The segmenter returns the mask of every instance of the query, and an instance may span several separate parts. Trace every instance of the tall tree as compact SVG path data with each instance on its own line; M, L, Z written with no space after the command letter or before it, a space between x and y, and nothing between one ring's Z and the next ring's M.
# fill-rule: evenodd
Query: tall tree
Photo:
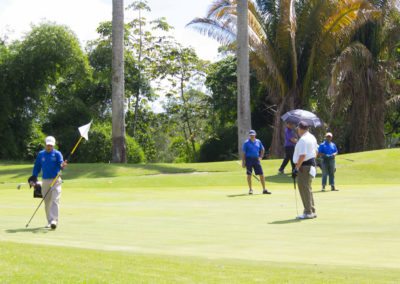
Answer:
M237 99L237 115L238 137L238 154L241 155L242 149L241 145L246 138L249 130L251 129L250 93L249 76L249 47L248 24L248 5L247 0L238 0L237 5L237 84L238 88Z
M124 103L125 99L124 92L124 4L123 0L113 0L112 31L112 110L112 161L116 163L124 163L127 161L126 152L125 129L125 118Z
M343 133L341 143L344 150L352 152L385 148L384 122L386 109L396 100L394 84L395 72L399 69L395 53L397 44L400 39L400 13L395 7L394 1L378 0L372 2L376 8L376 17L365 25L359 28L353 39L352 43L339 55L333 67L330 87L329 91L332 111L331 126L333 130Z
M345 48L358 27L374 16L375 8L368 2L364 0L352 0L338 1L332 0L320 1L306 0L302 1L286 0L267 1L263 0L248 0L248 21L251 57L250 61L259 79L266 86L266 95L275 105L275 114L271 150L274 155L282 154L283 127L280 117L286 111L293 108L310 108L312 105L309 100L314 91L314 85L327 75L330 63L337 53ZM210 7L206 17L194 19L190 24L201 32L217 39L223 44L233 48L235 44L237 30L236 21L237 15L236 8L239 0L216 0Z

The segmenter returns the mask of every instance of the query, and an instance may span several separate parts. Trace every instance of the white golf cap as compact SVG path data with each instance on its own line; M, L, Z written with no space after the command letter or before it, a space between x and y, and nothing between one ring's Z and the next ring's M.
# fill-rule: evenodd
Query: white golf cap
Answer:
M332 133L331 132L327 132L325 136L328 136L333 137Z
M45 138L45 145L48 145L55 146L56 141L54 137L53 136L49 136Z

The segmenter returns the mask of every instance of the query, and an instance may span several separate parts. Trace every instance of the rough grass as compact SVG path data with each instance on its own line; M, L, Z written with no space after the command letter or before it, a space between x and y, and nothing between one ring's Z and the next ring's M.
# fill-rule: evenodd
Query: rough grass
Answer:
M65 172L61 205L60 227L55 231L45 230L44 209L40 209L28 229L24 226L40 201L31 197L32 193L25 184L18 192L15 187L30 175L31 165L8 163L0 164L0 282L14 283L227 283L398 283L400 272L400 221L398 209L400 175L398 173L399 149L340 155L337 161L337 184L340 192L320 192L320 175L313 181L318 219L296 222L296 201L290 176L275 175L281 160L263 161L267 185L273 193L270 197L259 194L248 196L244 172L236 162L193 164L118 165L100 164L71 164ZM299 196L297 196L298 211L302 208ZM257 184L257 194L262 191Z

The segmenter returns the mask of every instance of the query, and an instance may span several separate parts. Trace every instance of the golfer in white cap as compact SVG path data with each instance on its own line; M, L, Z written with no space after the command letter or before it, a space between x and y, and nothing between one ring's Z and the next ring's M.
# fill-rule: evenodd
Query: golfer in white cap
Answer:
M335 181L334 177L336 169L335 157L338 153L336 145L332 142L333 136L331 132L327 132L325 136L325 141L319 145L318 152L320 157L322 157L322 191L325 191L325 187L327 183L327 179L329 175L329 183L331 187L331 191L338 191L335 187Z
M47 220L47 228L56 229L58 223L59 209L59 202L61 194L61 178L58 179L54 184L52 188L49 187L58 174L60 170L64 168L67 164L62 155L58 150L54 149L56 142L55 138L52 135L45 138L45 149L39 152L34 165L32 176L28 180L29 184L34 185L37 181L37 177L42 170L42 195L46 197L44 201ZM50 193L46 193L50 190Z

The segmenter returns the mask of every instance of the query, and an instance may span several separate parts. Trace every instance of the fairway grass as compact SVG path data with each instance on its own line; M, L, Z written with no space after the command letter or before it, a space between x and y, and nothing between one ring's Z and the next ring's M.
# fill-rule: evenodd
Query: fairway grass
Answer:
M117 165L101 164L70 164L64 174L63 194L61 201L60 227L55 231L44 230L45 221L43 207L38 212L28 229L24 227L40 200L31 198L32 193L25 184L19 191L15 188L30 175L31 165L6 163L0 164L0 282L13 283L256 283L400 283L400 220L399 216L400 184L399 166L400 150L396 149L338 156L337 186L340 192L320 192L320 174L313 182L318 219L296 221L296 199L299 214L303 209L299 195L295 198L292 179L287 175L276 175L281 160L263 160L267 186L273 192L271 196L262 195L260 185L256 183L254 196L248 196L244 172L235 161L216 163L192 164Z

